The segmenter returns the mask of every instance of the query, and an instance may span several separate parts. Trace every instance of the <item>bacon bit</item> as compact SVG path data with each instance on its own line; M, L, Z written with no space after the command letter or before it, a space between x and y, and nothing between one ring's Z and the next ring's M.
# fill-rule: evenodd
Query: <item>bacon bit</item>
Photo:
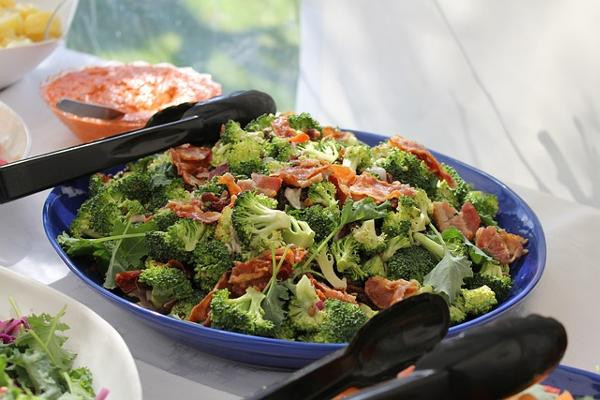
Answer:
M279 115L271 124L271 126L275 135L284 138L290 138L296 136L297 133L294 129L290 127L287 115Z
M323 138L332 138L338 141L345 141L349 139L353 134L350 132L344 131L338 130L340 129L333 127L329 126L327 127L323 127L321 133Z
M203 205L203 208L214 211L221 212L230 202L230 197L228 191L223 191L223 193L219 196L213 193L209 192L205 192L201 194L200 199Z
M263 290L268 283L272 275L272 255L271 251L267 250L260 255L252 259L245 262L236 262L229 279L232 292L237 295L243 295L248 287L253 287L258 290ZM288 279L292 274L293 266L299 263L305 256L307 250L297 247L281 248L275 250L275 258L277 263L284 259L283 263L276 278L283 280Z
M428 168L439 178L446 181L450 187L454 188L456 184L451 176L444 171L440 162L434 157L430 151L426 149L423 145L405 138L399 135L397 135L389 139L389 144L402 150L413 154L420 159L424 161Z
M192 219L208 224L214 223L218 221L221 215L220 212L212 211L202 211L202 199L193 199L188 202L173 201L171 200L167 203L167 207L174 212L178 217Z
M235 179L233 175L229 173L225 173L225 174L219 177L217 181L220 184L222 184L226 186L228 191L231 196L237 195L242 191L241 189L236 183Z
M479 215L473 205L469 202L465 202L462 207L460 213L447 202L433 202L433 221L438 230L443 231L450 227L454 227L461 231L464 236L469 240L470 240L474 237L475 233L481 222Z
M387 200L404 196L414 196L416 192L413 188L408 185L397 182L390 183L382 181L367 173L364 173L357 177L354 183L349 188L349 192L354 200L359 200L368 197L373 198L377 203L381 203Z
M251 179L241 179L237 181L237 184L242 192L245 191L249 191L255 189L255 184L253 180Z
M112 178L110 175L102 173L97 173L98 176L100 176L101 181L105 184L109 182Z
M115 277L115 282L118 287L126 294L130 294L138 288L137 283L138 285L138 279L141 273L141 270L135 270L131 271L125 271L117 273Z
M212 155L211 148L194 146L189 144L185 144L171 149L170 148L169 152L173 164L176 166L178 174L182 177L187 184L197 186L201 185L203 182L202 177L206 176Z
M356 297L352 295L339 290L333 289L327 286L326 284L319 282L315 279L310 274L306 274L312 284L315 288L316 293L320 300L324 301L328 298L335 299L346 302L357 304Z
M328 169L330 173L329 180L336 188L336 196L340 203L344 204L346 200L350 195L349 187L356 179L356 175L355 171L348 167L342 166L343 165L331 164Z
M297 187L304 188L323 180L323 175L328 169L330 165L326 162L315 160L297 160L290 166L284 168L276 173L274 176L278 176L286 185Z
M258 174L253 172L251 176L253 182L255 183L255 187L257 191L269 197L276 197L281 187L282 183L282 179L278 177L274 177Z
M289 137L289 142L292 143L302 143L310 141L311 139L309 135L303 132L301 132L290 138Z
M322 136L320 131L316 129L311 129L313 128L309 129L306 132L311 140L317 140L321 139Z
M221 289L228 288L228 283L230 272L228 271L221 276L215 286L197 305L193 307L188 318L189 321L198 323L202 323L206 325L210 324L210 306L213 296L216 291Z
M403 279L400 279L392 281L379 276L375 276L368 279L365 284L365 291L367 295L379 309L384 309L402 300L415 294L419 289L419 283L415 280L407 281Z
M527 239L515 234L509 233L503 230L498 230L494 227L482 227L477 230L476 235L476 245L499 262L506 264L510 264L523 255L527 253L527 251L523 246L527 243Z

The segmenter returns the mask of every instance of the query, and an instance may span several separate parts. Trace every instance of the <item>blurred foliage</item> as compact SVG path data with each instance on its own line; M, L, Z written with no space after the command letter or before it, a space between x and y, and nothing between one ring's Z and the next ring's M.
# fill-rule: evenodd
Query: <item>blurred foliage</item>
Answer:
M78 8L67 39L67 46L73 49L98 55L103 58L126 62L140 60L152 63L167 62L180 66L192 66L196 71L210 73L214 79L223 85L223 92L252 88L265 91L274 97L280 110L293 110L298 70L299 33L298 0L292 0L131 0L79 0Z

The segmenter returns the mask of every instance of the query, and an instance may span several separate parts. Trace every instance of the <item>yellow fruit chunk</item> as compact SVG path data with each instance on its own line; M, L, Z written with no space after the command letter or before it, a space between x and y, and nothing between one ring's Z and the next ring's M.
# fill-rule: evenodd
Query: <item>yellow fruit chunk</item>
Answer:
M12 12L3 12L0 9L0 39L5 40L3 39L15 38L23 33L23 21L20 14Z
M44 33L51 15L50 12L39 11L28 15L25 19L24 26L25 35L34 41L40 41L44 39ZM59 19L55 18L51 22L48 34L49 37L56 38L61 36L61 25Z
M15 1L13 0L0 0L0 8L11 8L15 6Z

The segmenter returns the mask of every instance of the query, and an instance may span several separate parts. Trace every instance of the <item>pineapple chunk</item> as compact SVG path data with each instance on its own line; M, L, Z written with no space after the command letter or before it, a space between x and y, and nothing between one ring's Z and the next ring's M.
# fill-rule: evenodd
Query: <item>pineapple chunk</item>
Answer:
M3 8L10 8L15 7L15 1L13 0L0 0L0 9Z
M24 27L25 35L34 41L40 41L44 39L44 33L49 20L51 16L51 12L39 11L28 15L25 19ZM56 38L61 36L61 25L59 19L55 18L51 22L49 30L49 37Z
M15 38L23 34L23 20L19 13L12 12L6 11L0 9L0 39L10 39Z

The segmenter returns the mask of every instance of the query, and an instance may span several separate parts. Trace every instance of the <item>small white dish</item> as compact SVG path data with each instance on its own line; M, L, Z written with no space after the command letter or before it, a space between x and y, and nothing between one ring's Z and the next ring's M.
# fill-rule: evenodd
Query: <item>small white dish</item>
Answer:
M13 47L0 49L0 89L8 86L18 81L26 74L34 69L55 50L63 39L59 38ZM63 33L63 38L66 37L77 7L78 0L67 0L65 4L60 7L56 16L61 21ZM47 11L53 11L62 0L27 0L26 3L31 4L40 9Z
M66 304L66 311L62 320L71 327L65 333L69 338L64 347L78 354L75 360L75 366L86 366L92 371L94 382L94 389L98 392L102 387L109 390L108 400L142 400L142 389L137 369L133 358L125 342L116 330L108 323L87 307L52 288L46 286L17 274L4 267L0 267L0 319L4 320L14 316L9 301L9 297L14 298L21 312L26 315L32 313L45 313L56 314Z
M31 140L29 132L24 122L20 116L6 104L0 101L0 159L10 163L27 157L29 153L31 145Z

